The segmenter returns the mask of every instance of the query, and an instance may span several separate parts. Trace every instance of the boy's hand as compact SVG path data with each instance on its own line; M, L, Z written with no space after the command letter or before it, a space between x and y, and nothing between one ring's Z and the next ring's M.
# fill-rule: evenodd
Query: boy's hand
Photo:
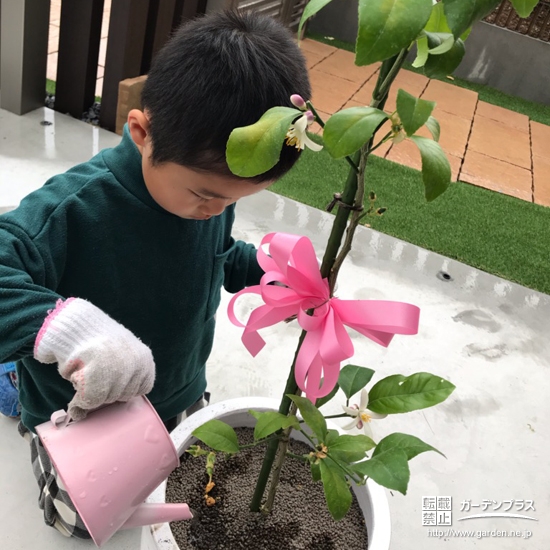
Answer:
M72 382L77 394L69 404L68 413L75 420L84 418L88 412L103 405L117 401L127 401L137 395L147 394L153 387L155 376L155 366L151 350L131 332L91 303L81 299L75 298L59 303L46 319L35 342L34 358L43 363L58 363L58 369L62 377Z

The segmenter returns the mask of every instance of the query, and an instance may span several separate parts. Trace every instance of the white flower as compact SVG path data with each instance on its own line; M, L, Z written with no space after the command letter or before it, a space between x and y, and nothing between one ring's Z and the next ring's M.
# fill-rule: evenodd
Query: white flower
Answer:
M349 407L343 406L343 409L346 414L353 417L353 421L347 425L341 427L346 430L349 430L354 428L363 429L364 433L372 439L373 437L372 430L370 426L371 419L382 419L386 417L386 414L379 414L368 410L368 392L364 388L361 392L360 404Z
M294 146L298 149L303 150L305 146L314 151L320 151L323 147L314 142L308 137L306 132L309 125L310 125L314 122L315 118L311 111L307 111L291 125L286 135L286 143L290 146Z

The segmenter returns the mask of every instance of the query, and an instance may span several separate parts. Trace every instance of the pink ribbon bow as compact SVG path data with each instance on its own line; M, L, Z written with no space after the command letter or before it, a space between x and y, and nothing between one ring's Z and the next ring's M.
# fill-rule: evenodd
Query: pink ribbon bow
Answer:
M244 327L242 341L252 356L256 356L266 343L257 331L295 315L300 325L307 333L298 354L295 369L295 376L298 386L312 402L328 394L337 383L341 361L352 357L354 351L352 342L345 325L355 330L381 345L387 347L395 334L416 334L418 330L419 308L408 303L376 300L341 300L330 296L328 281L321 276L312 243L308 238L284 233L271 233L264 237L257 255L258 262L265 272L259 285L247 288L236 294L229 303L228 312L230 321L237 326ZM253 310L245 326L235 316L234 305L239 296L247 293L260 294L265 304ZM262 249L262 245L269 245L269 255ZM313 315L308 315L307 310L313 310ZM269 284L275 282L279 285Z

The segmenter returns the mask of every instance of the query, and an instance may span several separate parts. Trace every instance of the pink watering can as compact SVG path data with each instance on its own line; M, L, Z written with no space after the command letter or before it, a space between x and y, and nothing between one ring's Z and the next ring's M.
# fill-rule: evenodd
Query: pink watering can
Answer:
M64 486L96 545L101 547L117 530L192 518L192 514L187 504L144 504L145 499L179 464L179 458L175 447L164 425L148 399L142 396L123 403L115 403L90 413L83 421L72 422L65 411L54 412L50 421L37 426L36 430Z

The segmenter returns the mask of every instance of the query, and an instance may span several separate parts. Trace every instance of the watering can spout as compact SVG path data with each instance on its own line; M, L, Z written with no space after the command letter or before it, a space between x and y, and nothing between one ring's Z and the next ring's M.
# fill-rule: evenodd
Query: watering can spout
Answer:
M144 503L140 505L121 527L121 529L126 529L143 526L182 520L192 519L193 515L187 504Z

